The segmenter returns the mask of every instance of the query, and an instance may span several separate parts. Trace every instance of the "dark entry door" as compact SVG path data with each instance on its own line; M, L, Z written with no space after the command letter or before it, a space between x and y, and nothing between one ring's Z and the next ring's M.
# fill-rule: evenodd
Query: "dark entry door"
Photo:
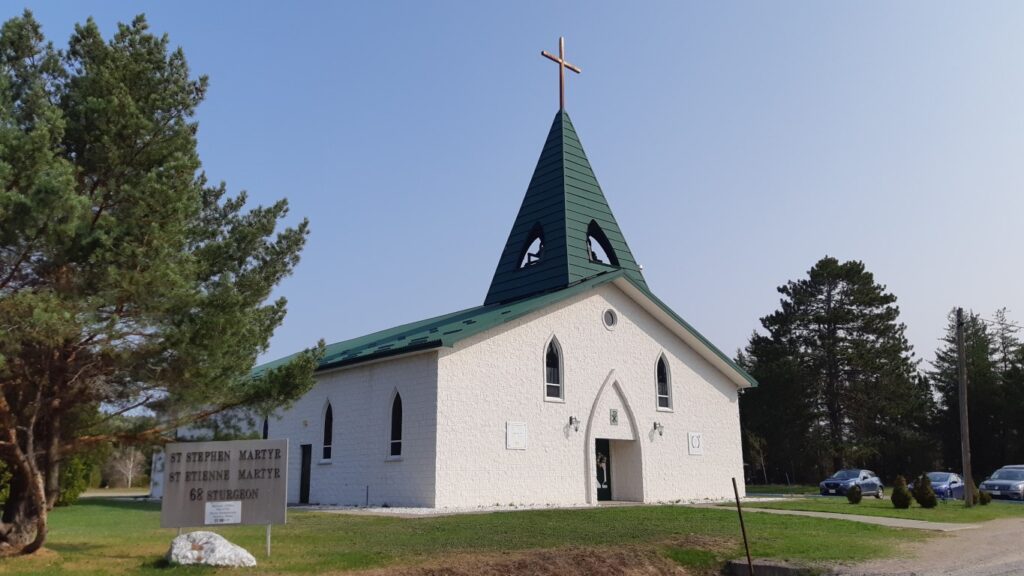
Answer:
M312 450L312 444L304 444L300 446L301 452L301 471L300 476L299 499L300 504L309 504L310 481Z
M612 499L611 484L611 463L610 442L606 439L596 439L595 459L596 469L597 497L599 501L608 501Z

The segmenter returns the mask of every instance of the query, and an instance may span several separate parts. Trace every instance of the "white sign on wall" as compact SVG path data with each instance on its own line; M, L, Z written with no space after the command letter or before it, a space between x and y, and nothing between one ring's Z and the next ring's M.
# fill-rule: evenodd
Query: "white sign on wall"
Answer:
M511 450L527 450L527 424L523 422L506 422L506 449Z
M691 455L703 455L703 442L702 433L696 432L688 432L688 453Z

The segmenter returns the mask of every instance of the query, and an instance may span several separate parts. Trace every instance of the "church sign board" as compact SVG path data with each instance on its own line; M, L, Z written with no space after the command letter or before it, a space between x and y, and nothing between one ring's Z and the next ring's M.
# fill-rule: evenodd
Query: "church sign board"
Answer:
M171 528L234 524L283 524L286 520L288 445L287 439L172 443L165 446L163 494L161 512L161 527Z

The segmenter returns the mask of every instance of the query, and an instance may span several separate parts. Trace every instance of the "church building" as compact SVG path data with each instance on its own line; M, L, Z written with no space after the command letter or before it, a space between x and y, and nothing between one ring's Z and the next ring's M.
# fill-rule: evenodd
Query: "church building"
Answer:
M502 505L585 505L610 500L656 503L732 497L731 478L743 479L738 393L756 384L751 377L651 292L596 179L564 104L553 122L482 305L330 345L316 373L316 386L287 410L271 416L264 425L264 436L289 439L288 502L356 506L464 507Z

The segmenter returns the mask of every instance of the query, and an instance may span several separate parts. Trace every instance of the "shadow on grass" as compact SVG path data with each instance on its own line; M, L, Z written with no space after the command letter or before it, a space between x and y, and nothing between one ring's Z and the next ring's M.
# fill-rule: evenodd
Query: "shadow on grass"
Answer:
M64 508L69 510L82 509L112 509L127 510L156 511L160 511L160 502L155 502L113 498L96 497L77 501L74 505Z
M49 549L62 555L71 554L83 554L97 551L104 548L102 545L78 542L74 543L59 543L48 542L46 546Z

